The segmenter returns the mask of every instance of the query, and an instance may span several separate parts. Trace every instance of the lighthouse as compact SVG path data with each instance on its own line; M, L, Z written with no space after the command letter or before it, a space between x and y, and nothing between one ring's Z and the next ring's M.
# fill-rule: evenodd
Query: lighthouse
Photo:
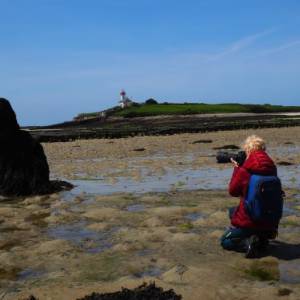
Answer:
M122 89L120 93L120 99L119 104L123 109L128 107L132 105L133 102L126 96L126 94L125 90Z
M127 97L126 98L126 94L125 90L122 89L120 93L120 98L121 102L124 102Z

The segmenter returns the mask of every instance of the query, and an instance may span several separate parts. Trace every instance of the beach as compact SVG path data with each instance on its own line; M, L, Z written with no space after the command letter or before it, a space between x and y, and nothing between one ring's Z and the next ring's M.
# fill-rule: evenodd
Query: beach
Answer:
M199 133L188 133L159 136L140 136L116 139L93 139L43 144L53 180L65 180L76 186L72 190L50 195L8 200L3 199L0 204L0 299L26 299L30 294L40 299L73 300L95 292L112 292L124 287L133 288L144 282L154 282L165 289L173 289L186 300L209 299L300 299L300 293L300 136L300 127L285 128L256 129ZM243 254L223 250L219 244L220 237L229 225L228 208L237 205L240 199L228 196L227 188L232 172L232 164L216 164L216 153L228 146L238 148L249 134L258 134L266 140L268 152L278 166L278 172L286 192L285 206L278 237L271 245L267 256L257 259L245 259Z

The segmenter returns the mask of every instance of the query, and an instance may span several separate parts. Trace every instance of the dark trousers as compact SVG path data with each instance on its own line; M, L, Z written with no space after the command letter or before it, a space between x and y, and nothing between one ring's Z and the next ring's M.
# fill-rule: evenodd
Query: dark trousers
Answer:
M245 251L246 247L246 239L250 237L252 235L256 233L256 231L251 229L241 228L229 228L224 234L221 238L221 245L224 249L229 250L234 250L240 252L241 252Z
M261 241L265 241L269 239L271 239L275 237L277 232L276 231L265 231L254 229L248 228L244 228L232 227L225 232L221 238L221 245L224 249L228 250L232 250L236 251L241 252L245 251L247 238L248 238L253 235L257 235ZM233 207L229 209L229 218L231 219L234 213L235 209L235 207Z

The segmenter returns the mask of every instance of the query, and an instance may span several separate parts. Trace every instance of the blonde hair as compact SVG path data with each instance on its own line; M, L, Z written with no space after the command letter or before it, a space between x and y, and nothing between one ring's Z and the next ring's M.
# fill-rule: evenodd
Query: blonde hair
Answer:
M264 140L260 137L256 135L252 135L248 137L247 137L242 147L243 147L244 151L246 151L247 154L249 154L254 151L261 150L265 151L266 149L266 145Z

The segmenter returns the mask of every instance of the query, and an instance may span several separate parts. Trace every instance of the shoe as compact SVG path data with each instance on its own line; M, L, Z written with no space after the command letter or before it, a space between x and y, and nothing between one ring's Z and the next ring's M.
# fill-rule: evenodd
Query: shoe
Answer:
M259 241L258 246L259 250L266 251L269 245L269 241L268 239L259 237Z
M248 258L257 258L259 254L259 250L260 242L259 238L257 235L253 235L249 237L246 242L246 250L245 257Z

